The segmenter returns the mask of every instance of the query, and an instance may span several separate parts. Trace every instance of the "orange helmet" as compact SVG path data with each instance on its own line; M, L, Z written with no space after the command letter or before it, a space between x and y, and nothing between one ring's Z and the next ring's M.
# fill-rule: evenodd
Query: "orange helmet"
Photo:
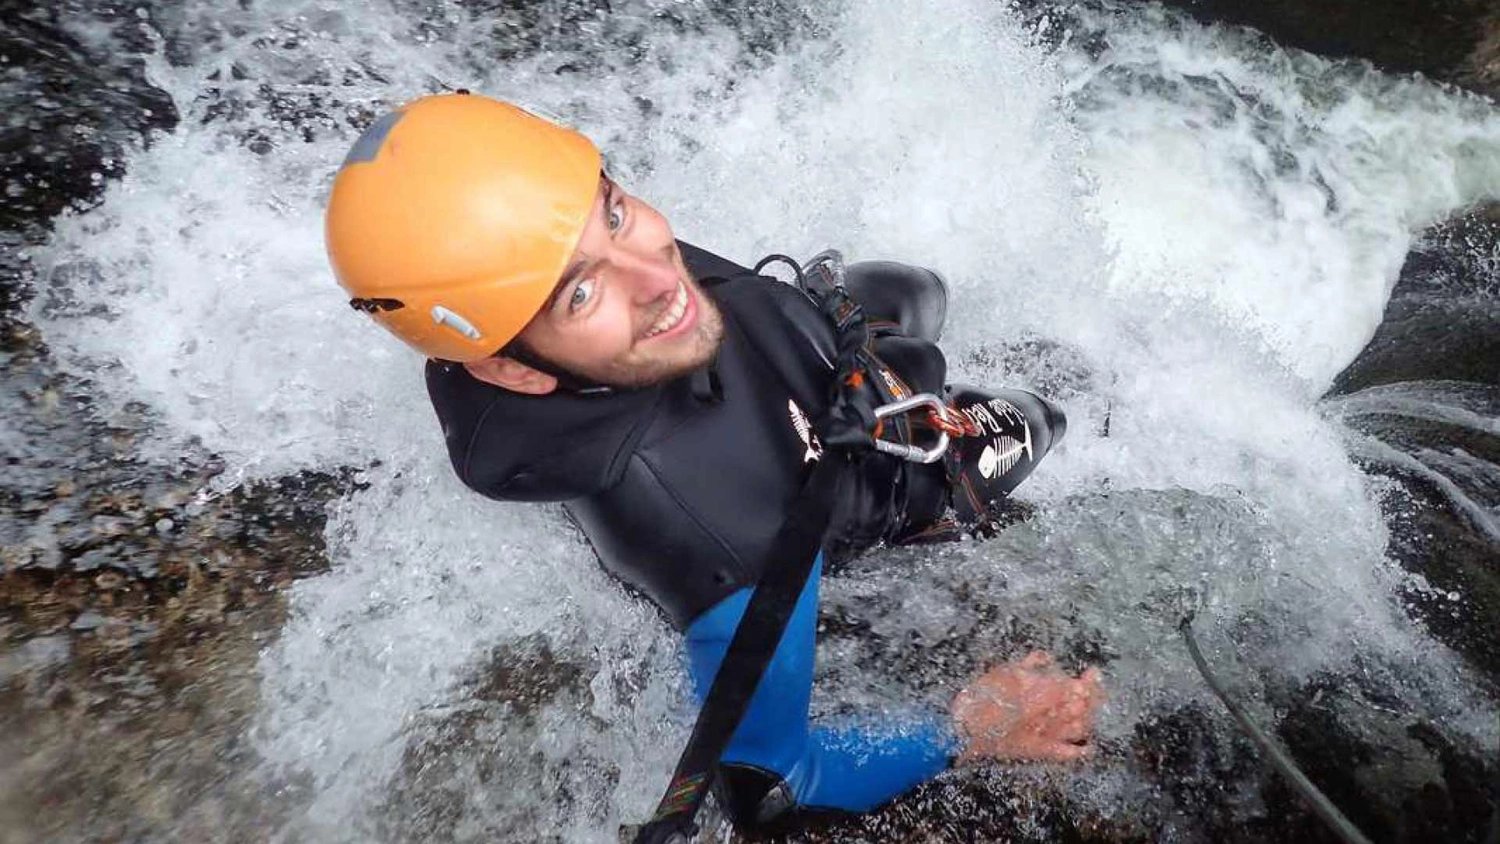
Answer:
M546 302L572 255L593 206L600 179L601 159L597 148L582 135L497 100L463 93L425 97L377 119L353 145L334 181L326 217L326 241L335 274L356 308L367 312L391 332L430 357L465 363L492 355L516 336Z

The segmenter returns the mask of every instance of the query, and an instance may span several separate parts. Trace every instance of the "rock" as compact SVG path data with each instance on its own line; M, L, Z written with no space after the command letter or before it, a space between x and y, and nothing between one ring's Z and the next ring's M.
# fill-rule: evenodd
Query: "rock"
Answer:
M1290 710L1278 730L1279 737L1306 773L1355 824L1378 840L1385 831L1399 831L1398 841L1477 841L1491 810L1486 790L1497 774L1493 762L1456 749L1437 727L1385 707L1377 693L1373 702L1361 688L1362 678L1352 675L1303 688L1287 704ZM1326 837L1326 832L1284 782L1278 781L1266 790L1268 807L1285 802L1281 840L1306 840Z
M115 563L115 556L107 550L97 549L92 549L72 558L70 562L74 571L87 572L110 566Z
M1484 513L1500 504L1500 490L1490 478L1500 478L1500 431L1492 420L1500 417L1500 309L1491 304L1499 293L1500 206L1477 209L1425 232L1409 255L1375 335L1355 360L1338 376L1325 401L1351 429L1379 444L1358 458L1367 471L1400 485L1380 502L1391 532L1388 552L1406 568L1423 576L1437 593L1413 592L1406 596L1410 608L1435 636L1458 652L1500 689L1500 570L1500 543L1486 524Z
M1337 378L1329 395L1349 394L1374 385L1426 380L1458 380L1500 386L1500 308L1485 305L1500 296L1500 280L1494 269L1500 256L1500 204L1471 210L1424 232L1408 256L1387 304L1380 327L1360 355Z
M1492 516L1500 497L1500 315L1493 303L1500 290L1500 207L1476 208L1423 234L1407 259L1377 332L1359 356L1339 375L1323 404L1351 430L1352 453L1369 474L1388 482L1380 503L1391 532L1387 553L1418 576L1404 596L1408 611L1438 639L1458 653L1494 689L1500 689L1500 545ZM1362 703L1379 690L1361 689L1357 675L1330 684L1330 703L1292 699L1280 732L1310 776L1368 832L1399 831L1398 841L1480 841L1491 818L1495 764L1492 749L1455 745L1452 736L1432 725ZM1290 836L1322 834L1311 822ZM1267 805L1292 798L1268 792Z
M1494 98L1500 94L1500 6L1491 0L1163 0L1167 5L1182 9L1200 20L1248 26L1263 32L1278 43L1331 57L1367 59L1384 70L1396 73L1418 72L1434 79L1459 85Z
M107 618L97 613L90 610L79 615L72 624L69 625L70 629L78 631L91 631L109 622Z
M5 55L8 72L24 71L29 103L25 108L6 108L12 117L0 130L0 171L6 174L7 201L0 208L0 228L18 231L35 230L40 221L51 220L82 197L93 198L104 184L91 178L94 174L119 175L125 145L147 138L152 130L173 126L178 118L169 96L146 83L140 62L129 56L98 56L62 28L58 21L70 11L62 4L6 4L30 7L5 11L0 29L0 54ZM33 142L38 137L48 138L46 145ZM79 126L89 126L93 131L77 132Z
M1479 91L1494 94L1500 87L1500 11L1493 11L1484 23L1484 31L1480 41L1470 56L1467 71L1473 78L1472 87Z
M72 653L68 637L59 635L34 636L7 653L0 654L0 683L8 682L11 678L24 674L39 673L66 663Z

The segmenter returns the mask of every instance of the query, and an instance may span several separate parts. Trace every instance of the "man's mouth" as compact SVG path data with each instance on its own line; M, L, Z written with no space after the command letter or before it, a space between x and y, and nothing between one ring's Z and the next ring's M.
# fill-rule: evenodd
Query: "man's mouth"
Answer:
M676 293L671 303L647 332L642 339L650 339L671 332L681 326L690 309L691 299L686 283L679 281Z

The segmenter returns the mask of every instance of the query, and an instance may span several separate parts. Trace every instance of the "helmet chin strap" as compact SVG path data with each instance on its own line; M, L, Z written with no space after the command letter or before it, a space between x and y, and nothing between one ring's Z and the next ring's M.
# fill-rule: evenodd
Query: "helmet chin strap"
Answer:
M555 378L559 390L582 395L608 395L614 392L615 388L594 381L572 372L539 356L523 343L515 340L496 355L507 357L531 368Z

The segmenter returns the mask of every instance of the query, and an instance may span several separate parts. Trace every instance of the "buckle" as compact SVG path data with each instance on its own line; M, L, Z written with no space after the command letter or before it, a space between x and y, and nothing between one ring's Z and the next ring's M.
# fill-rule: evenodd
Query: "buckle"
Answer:
M876 450L913 462L927 464L936 462L942 458L949 446L950 438L947 431L939 428L939 439L932 447L925 449L914 445L891 442L877 437L874 442ZM931 393L920 393L904 399L875 408L874 413L877 420L910 412L917 409L926 408L940 419L948 420L949 409L940 398Z
M802 265L798 278L799 284L803 291L814 297L820 303L825 301L830 294L836 290L843 291L845 281L845 266L841 251L834 249L829 249L817 254Z

